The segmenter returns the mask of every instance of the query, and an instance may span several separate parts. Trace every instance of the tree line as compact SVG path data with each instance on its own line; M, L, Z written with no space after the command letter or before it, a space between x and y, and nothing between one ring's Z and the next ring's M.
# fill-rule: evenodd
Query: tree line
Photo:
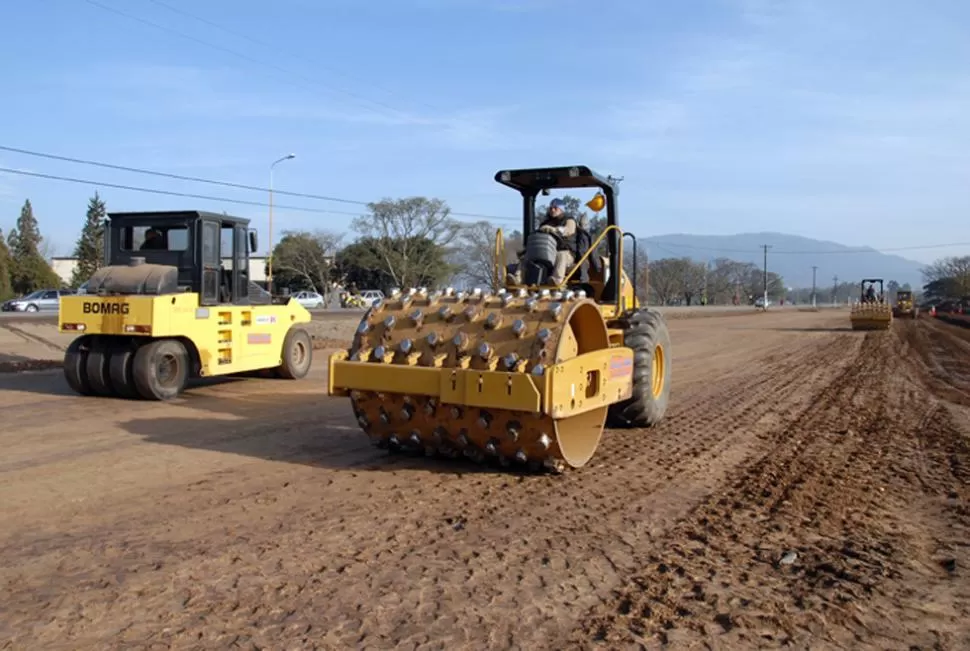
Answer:
M938 301L951 300L970 300L970 256L951 256L939 259L924 268L922 272L925 283L923 287L924 295L926 299Z
M393 288L452 285L496 289L493 266L496 226L486 221L468 223L453 218L448 203L438 198L412 197L396 199L387 198L367 204L367 213L354 219L348 234L325 229L284 231L272 251L274 289L313 290L328 298L336 287L389 291ZM655 304L749 304L764 293L765 271L752 263L723 258L702 262L686 257L648 260L644 246L638 251L637 269L633 269L632 247L625 241L624 268L636 284L641 298ZM15 225L4 237L0 229L0 299L64 285L47 261L47 246L29 200L25 202ZM82 228L72 255L78 260L68 286L77 288L104 263L103 232L107 206L97 192L89 200ZM927 297L960 297L970 295L970 257L941 259L924 270ZM767 271L768 298L776 302L783 299L804 303L811 302L811 289L801 288L789 292L781 275ZM844 302L859 295L858 282L845 282L817 289L816 298L819 302ZM596 237L605 225L605 218L587 214L580 199L566 195L567 213L575 217ZM514 227L504 234L506 263L514 262L523 245L522 233ZM890 280L886 288L889 296L909 287ZM536 215L544 215L546 206L539 206ZM605 242L596 253L606 254Z
M393 288L439 286L445 283L495 289L493 262L497 227L486 221L470 223L452 219L447 203L437 198L416 197L401 199L385 199L367 205L369 213L352 221L353 240L345 243L346 234L325 230L285 230L272 255L275 289L313 290L327 298L336 286L360 289L379 289L387 293ZM705 264L688 258L649 260L641 249L634 271L632 247L624 248L624 266L628 275L635 280L641 297L660 304L749 304L764 293L764 272L754 264L721 258ZM605 225L605 218L588 215L577 198L566 195L567 213L578 219L595 237ZM514 262L523 245L522 233L516 228L504 234L506 263ZM767 275L768 297L776 301L785 298L786 288L782 277L770 270ZM545 214L545 206L537 206L537 215ZM596 254L606 254L604 242Z
M64 287L64 283L48 262L48 243L42 235L31 203L29 199L24 202L14 227L4 236L0 227L0 300L27 294L42 289L55 289ZM77 261L69 286L75 288L87 280L103 263L103 225L106 213L105 202L96 193L89 201L84 223L73 254Z

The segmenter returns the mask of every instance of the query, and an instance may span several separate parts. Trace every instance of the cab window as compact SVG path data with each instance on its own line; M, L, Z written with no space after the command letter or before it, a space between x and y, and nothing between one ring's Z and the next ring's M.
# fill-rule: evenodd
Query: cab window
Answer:
M175 251L186 251L188 247L188 230L186 226L165 227L143 226L129 226L121 229L121 250L128 251L147 251L152 250Z

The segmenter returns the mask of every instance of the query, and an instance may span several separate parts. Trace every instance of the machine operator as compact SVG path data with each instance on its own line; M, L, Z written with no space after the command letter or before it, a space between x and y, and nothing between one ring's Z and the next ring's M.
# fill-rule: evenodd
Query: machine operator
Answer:
M556 198L550 202L546 217L537 230L557 235L561 238L558 244L555 266L550 280L557 285L563 282L568 271L575 261L575 238L577 227L575 218L565 214L565 203L562 199Z
M144 241L139 250L165 250L166 246L160 230L153 228L151 228L146 231Z

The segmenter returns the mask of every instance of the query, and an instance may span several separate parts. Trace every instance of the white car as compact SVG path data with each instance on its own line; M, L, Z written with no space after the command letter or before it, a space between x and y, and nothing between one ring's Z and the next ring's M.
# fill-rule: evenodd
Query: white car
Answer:
M755 306L760 308L764 308L768 307L772 305L772 301L769 299L766 304L764 297L759 297L755 302Z
M324 305L324 299L319 293L311 291L300 291L292 297L305 308L308 309L313 309L322 308Z
M360 294L366 306L372 306L376 301L385 299L383 292L380 290L365 290Z

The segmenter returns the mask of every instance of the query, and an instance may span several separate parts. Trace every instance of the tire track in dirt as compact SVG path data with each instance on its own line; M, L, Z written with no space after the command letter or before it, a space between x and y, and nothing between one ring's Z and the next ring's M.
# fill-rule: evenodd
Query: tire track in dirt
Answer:
M913 365L922 378L927 387L939 398L964 407L970 407L970 331L932 318L928 318L899 323L900 336L907 346L912 349L915 357Z
M10 324L0 324L1 327L16 335L21 337L26 340L40 344L54 351L61 353L65 352L65 347L14 325Z
M926 400L925 390L907 380L907 360L899 358L895 334L870 333L855 363L821 394L820 400L787 427L769 432L762 444L771 452L738 472L722 497L712 496L666 535L646 566L607 604L594 608L570 642L584 647L654 648L662 644L680 648L748 648L761 645L824 648L886 648L967 648L970 630L963 622L970 611L970 593L954 589L933 556L953 547L944 540L954 529L966 533L969 518L952 508L936 518L921 516L921 527L911 525L915 514L926 514L925 503L952 498L961 473L939 458L968 460L966 444L937 404ZM926 605L935 593L939 607L928 627ZM787 551L795 554L791 564L779 563ZM941 446L958 446L958 450L940 451Z
M775 409L780 400L819 380L804 369L805 362L820 355L825 363L837 363L844 353L843 345L833 343L819 354L815 343L769 374L738 378L734 399L714 405L707 389L679 398L687 419L646 432L609 432L608 437L623 437L626 442L601 448L596 466L607 472L569 473L555 482L542 481L526 491L527 499L494 499L493 495L476 496L461 505L462 537L475 552L469 556L459 553L446 557L426 551L435 549L434 541L412 541L415 565L447 562L434 602L450 599L443 587L460 584L464 608L484 614L483 625L502 634L491 640L493 647L513 638L525 648L541 648L570 629L575 610L607 596L609 588L640 565L639 549L649 535L688 508L692 501L715 488L716 479L753 450L746 440L762 415ZM460 624L460 613L440 613L429 633L438 640ZM525 512L535 512L534 525L542 531L523 538L521 529L512 525ZM401 642L401 630L378 630L380 646ZM510 622L504 609L492 614L495 603L506 603L518 616ZM671 449L669 445L671 432L687 431L687 436ZM625 490L630 484L638 487L635 496ZM527 599L520 597L523 590L535 592ZM524 576L540 580L532 586ZM530 637L521 629L536 629ZM705 427L683 428L703 423ZM730 447L732 454L720 454Z
M207 643L249 642L311 639L334 647L411 644L433 639L438 648L464 643L541 648L568 632L575 618L642 565L651 540L712 490L733 466L761 453L755 433L776 428L813 399L813 388L823 385L846 364L847 336L792 340L759 352L749 367L714 369L705 383L696 383L680 392L668 423L652 431L608 432L593 468L558 478L476 474L417 473L406 459L377 459L375 467L401 467L384 473L339 477L318 488L298 482L287 489L250 487L227 504L209 483L157 499L161 513L182 508L180 522L192 536L177 535L170 520L160 529L151 515L120 514L111 541L104 543L104 521L94 530L2 550L10 558L27 560L37 552L64 554L58 568L84 596L85 617L65 616L49 639L104 640L95 633L113 625L125 643L187 643L201 635ZM63 608L75 607L77 598L56 597L37 587L44 575L40 569L11 577L9 604L25 617L37 607L37 589ZM241 511L270 535L227 526ZM143 619L130 624L125 614L156 611L166 624ZM368 445L356 436L346 444L357 453ZM720 373L730 373L730 385L717 382ZM348 496L340 502L321 487ZM257 421L240 426L247 432L262 425ZM319 494L319 506L305 499ZM375 541L374 530L387 532ZM776 363L764 366L762 355Z

